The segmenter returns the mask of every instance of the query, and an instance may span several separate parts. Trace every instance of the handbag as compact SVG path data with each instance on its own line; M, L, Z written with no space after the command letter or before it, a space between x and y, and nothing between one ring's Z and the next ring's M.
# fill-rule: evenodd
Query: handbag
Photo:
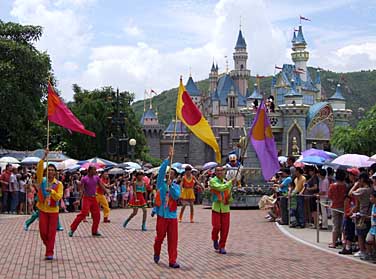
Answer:
M356 220L355 225L356 229L361 230L363 230L367 228L367 225L366 220L367 216L360 216L356 218Z

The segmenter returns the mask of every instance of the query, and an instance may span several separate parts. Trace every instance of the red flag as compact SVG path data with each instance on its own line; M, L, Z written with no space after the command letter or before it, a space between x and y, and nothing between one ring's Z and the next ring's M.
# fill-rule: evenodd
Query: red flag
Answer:
M303 68L298 68L298 71L306 72L305 71Z
M58 125L73 131L91 136L96 138L96 134L90 131L86 130L84 126L74 115L69 109L61 100L54 90L49 81L48 84L48 120Z
M302 20L311 21L311 20L305 17L301 16L300 15L300 20Z
M282 70L283 68L275 65L275 69L279 69Z

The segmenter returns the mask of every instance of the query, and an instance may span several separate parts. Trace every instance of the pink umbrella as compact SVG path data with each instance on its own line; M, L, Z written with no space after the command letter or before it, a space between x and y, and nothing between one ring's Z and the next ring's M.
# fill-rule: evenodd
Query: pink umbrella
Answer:
M97 169L106 167L105 166L105 165L101 163L92 163L88 162L84 164L81 167L81 168L86 169L90 168L89 167L89 166L93 166Z
M331 162L332 164L336 164L341 165L355 167L369 167L375 162L368 160L371 158L365 155L353 154L345 154L338 157Z

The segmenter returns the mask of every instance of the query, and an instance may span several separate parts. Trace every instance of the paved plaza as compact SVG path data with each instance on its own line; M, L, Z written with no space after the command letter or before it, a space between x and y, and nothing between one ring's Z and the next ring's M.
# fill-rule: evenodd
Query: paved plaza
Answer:
M76 214L59 214L65 231L57 233L54 262L44 261L44 247L39 236L38 223L34 223L26 233L22 228L27 216L0 215L0 278L198 278L337 278L375 278L376 266L364 264L318 250L293 240L281 232L275 224L266 222L263 217L266 212L258 210L232 210L231 215L231 226L226 255L220 255L213 250L210 237L211 223L211 211L196 205L195 224L188 223L188 212L185 213L185 222L179 224L179 250L178 261L181 265L181 269L175 270L169 268L165 241L162 251L160 265L153 263L153 246L156 218L148 217L148 232L141 232L141 213L130 222L127 229L122 229L122 222L132 211L128 209L120 209L111 211L111 224L100 224L100 230L104 236L100 238L91 237L91 218L88 223L81 223L73 238L68 238L67 231Z

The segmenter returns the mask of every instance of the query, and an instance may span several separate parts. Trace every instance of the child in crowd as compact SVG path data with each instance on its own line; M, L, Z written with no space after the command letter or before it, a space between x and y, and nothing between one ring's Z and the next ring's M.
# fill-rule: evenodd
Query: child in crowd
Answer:
M352 219L353 212L356 206L356 199L348 194L350 189L348 189L348 190L345 197L344 204L344 212L343 229L343 233L342 237L344 245L342 250L338 252L340 253L338 254L352 254L352 244L355 240L355 225Z
M371 227L366 237L366 249L367 253L365 257L362 259L367 260L376 260L376 191L373 191L371 195L370 196L370 201L372 205L371 214Z

